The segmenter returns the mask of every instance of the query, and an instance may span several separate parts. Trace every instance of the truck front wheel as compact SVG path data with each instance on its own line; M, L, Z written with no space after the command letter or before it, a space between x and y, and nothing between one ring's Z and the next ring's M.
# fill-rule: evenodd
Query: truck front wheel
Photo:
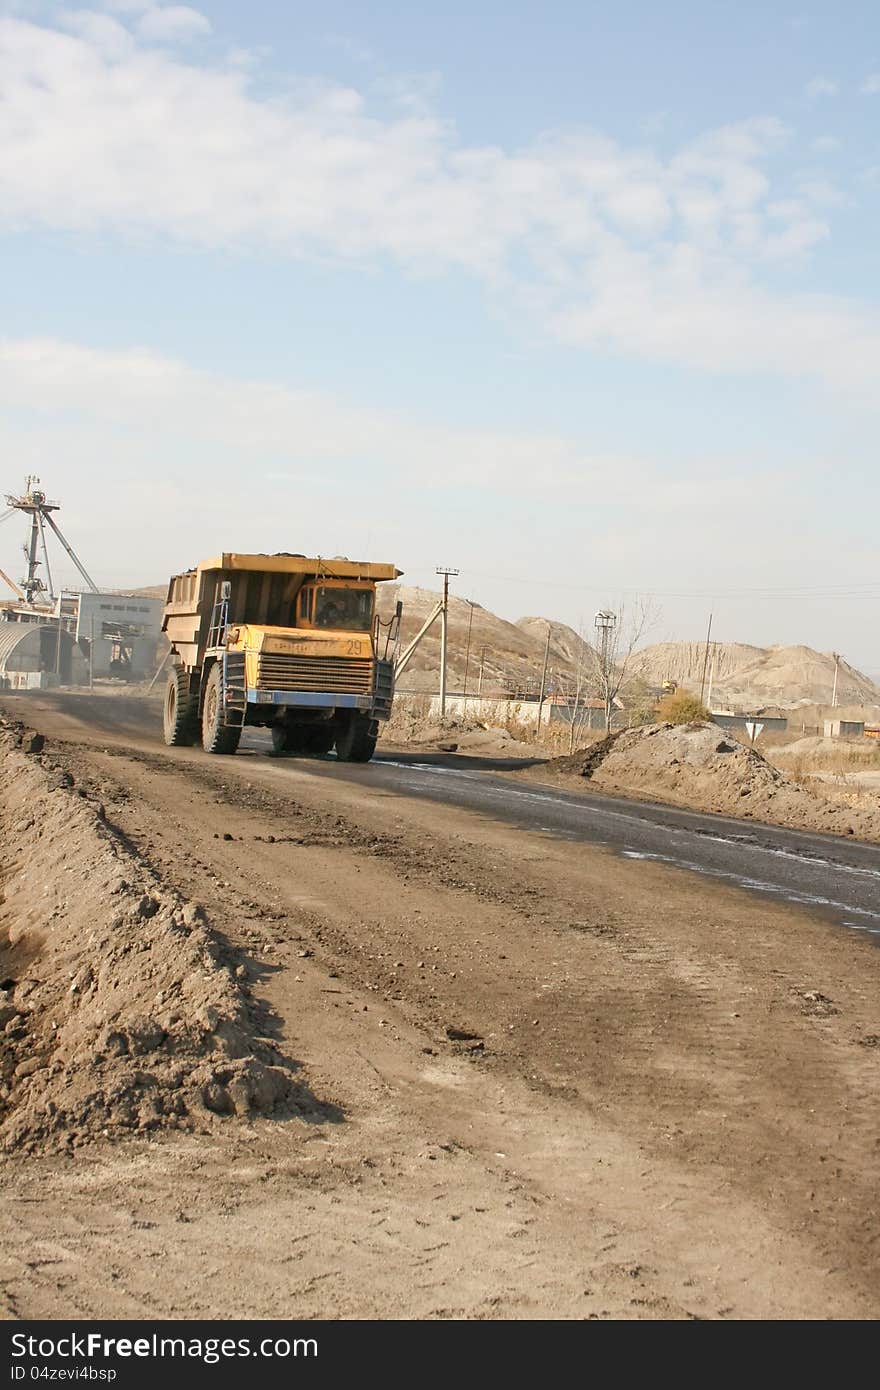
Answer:
M163 730L165 743L169 746L193 746L198 736L198 696L191 693L189 674L182 668L174 667L169 674L166 690L163 714Z
M221 667L216 663L211 668L206 685L202 716L202 744L205 751L212 754L233 754L237 751L241 735L241 725L228 725L225 721Z
M354 715L342 725L335 739L337 758L342 761L367 762L371 759L375 751L378 735L378 722L363 715Z

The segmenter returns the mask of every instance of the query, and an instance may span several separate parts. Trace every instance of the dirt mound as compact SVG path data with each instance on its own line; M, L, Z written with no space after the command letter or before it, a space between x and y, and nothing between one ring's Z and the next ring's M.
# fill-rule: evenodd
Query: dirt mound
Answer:
M662 723L617 733L570 756L555 759L544 765L536 775L586 778L599 789L706 810L814 830L880 841L880 811L855 809L822 798L788 778L756 751L736 742L715 724L695 723L682 726Z
M99 1135L206 1127L218 1115L270 1110L291 1092L290 1076L253 1036L250 1000L199 906L165 890L132 848L106 823L102 806L74 786L72 777L42 752L42 738L4 720L0 725L0 834L2 838L3 901L0 910L0 1027L4 1032L0 1063L0 1149L22 1147L31 1152L77 1146Z

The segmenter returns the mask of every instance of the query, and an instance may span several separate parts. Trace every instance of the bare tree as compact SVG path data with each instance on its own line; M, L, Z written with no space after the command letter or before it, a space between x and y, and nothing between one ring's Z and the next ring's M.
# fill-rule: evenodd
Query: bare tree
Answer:
M578 642L572 653L573 658L566 666L564 675L551 669L549 673L549 687L558 698L558 706L569 725L569 753L573 752L577 732L583 728L588 721L590 709L589 700L595 689L595 655L585 634L585 625L581 619L577 631Z
M570 680L565 686L554 680L557 693L563 697L566 714L570 726L569 743L569 754L574 750L576 731L583 727L588 716L587 699L591 684L591 672L590 665L586 659L582 657L577 661L573 674L573 687ZM583 633L577 634L583 638Z
M659 618L659 608L649 600L637 600L630 609L621 603L616 612L609 608L602 609L596 614L595 623L597 638L595 646L588 648L592 656L593 676L598 696L603 701L605 729L610 732L615 703L627 677L635 651L646 634Z

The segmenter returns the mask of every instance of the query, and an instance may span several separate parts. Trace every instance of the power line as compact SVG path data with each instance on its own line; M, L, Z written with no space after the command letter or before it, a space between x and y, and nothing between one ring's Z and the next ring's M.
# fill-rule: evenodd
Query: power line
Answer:
M588 585L578 585L566 582L497 574L469 570L468 573L478 578L528 587L552 588L574 593L593 592L612 593L631 596L704 600L712 598L775 598L783 600L852 599L880 599L880 581L868 581L839 586L810 586L762 587L727 589L658 590L592 582ZM427 574L432 572L423 568L410 568L407 572L411 574Z

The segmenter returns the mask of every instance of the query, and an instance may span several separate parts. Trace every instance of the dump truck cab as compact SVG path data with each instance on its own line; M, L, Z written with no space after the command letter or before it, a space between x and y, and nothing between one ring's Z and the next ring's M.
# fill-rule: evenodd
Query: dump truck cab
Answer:
M387 624L376 613L376 583L398 578L401 572L392 565L286 554L273 556L226 553L170 579L162 626L171 643L174 664L167 684L164 714L164 740L173 747L199 742L210 753L235 753L244 727L269 727L276 752L326 754L335 746L337 757L347 761L368 761L374 751L380 722L390 716L394 687L394 663L400 636L400 604Z

